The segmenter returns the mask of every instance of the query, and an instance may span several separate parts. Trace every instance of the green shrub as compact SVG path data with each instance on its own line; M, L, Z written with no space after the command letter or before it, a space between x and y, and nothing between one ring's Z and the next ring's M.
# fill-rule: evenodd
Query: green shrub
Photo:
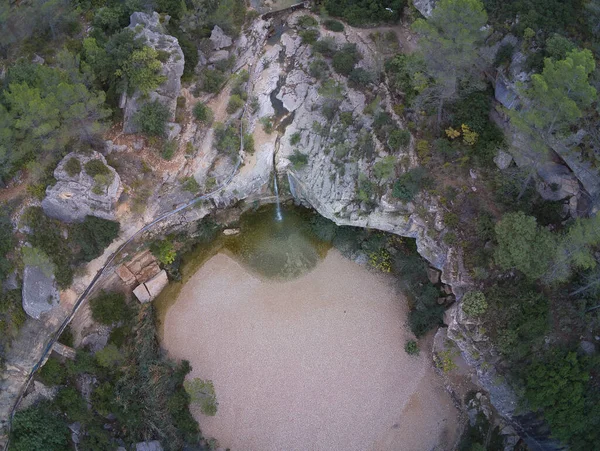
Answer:
M309 15L303 15L299 17L297 21L297 25L302 28L307 28L319 26L317 20L313 17Z
M241 145L238 127L232 123L226 125L222 123L216 123L214 127L215 139L215 145L218 151L228 155L233 158L238 155Z
M392 196L405 202L409 202L413 200L416 195L423 189L429 186L430 182L427 176L427 173L425 169L421 167L417 167L408 171L400 176L393 186Z
M87 406L85 401L79 392L74 387L65 387L59 391L55 400L56 406L67 416L70 421L82 421L89 417L87 410Z
M119 349L116 345L111 343L106 345L102 350L96 352L95 356L96 360L101 367L106 368L112 368L120 366L124 361L125 356Z
M313 52L318 53L324 56L329 58L333 57L337 50L337 44L332 38L326 37L314 43L312 47Z
M349 75L349 80L356 85L356 87L363 89L369 84L375 82L376 78L374 74L362 68L353 68Z
M514 45L510 43L507 43L500 46L495 56L494 63L494 67L506 66L510 63L515 50Z
M125 297L122 293L114 292L106 292L102 291L99 295L90 300L90 306L93 319L101 324L107 325L111 325L119 321L125 321L129 319L131 312L129 307L126 302Z
M170 140L172 141L167 141L163 142L162 150L161 153L161 157L165 160L169 161L172 159L176 152L178 147L177 142L174 140Z
M72 238L74 243L80 247L79 258L85 261L89 261L101 255L108 245L118 236L120 229L120 225L118 222L87 215L83 222L74 225L72 231Z
M399 130L393 130L390 134L388 140L388 145L391 151L395 152L400 149L405 148L410 144L411 135L409 131L404 129Z
M295 149L293 154L291 155L290 155L289 159L295 169L297 170L305 166L308 162L308 155L302 153L296 149Z
M200 186L199 184L194 177L191 176L186 178L183 182L183 188L184 190L195 194L199 192L200 190Z
M73 177L77 175L81 172L81 165L80 160L74 157L71 157L65 164L64 168L67 173L70 177Z
M328 30L335 32L343 32L344 30L344 25L340 22L336 20L330 19L328 19L323 22L324 27Z
M488 305L485 296L482 292L478 291L470 291L465 294L462 300L462 309L466 315L472 317L476 317L482 315L486 312Z
M164 265L168 265L174 262L176 257L176 252L174 246L172 242L168 240L160 240L152 243L150 249L153 255Z
M200 122L206 125L210 125L213 121L214 115L211 109L205 104L201 102L199 102L194 105L193 110L193 114L196 119Z
M46 362L39 371L38 375L44 384L50 386L63 385L67 380L68 376L68 372L65 366L61 364L57 358L50 357Z
M201 74L200 80L201 84L201 88L204 92L213 93L218 93L221 89L227 79L224 73L219 70L204 69Z
M260 122L263 126L265 133L270 134L273 132L274 125L273 122L273 117L269 116L265 116L260 118Z
M134 117L134 122L139 126L142 133L148 136L164 137L166 133L166 124L170 116L170 112L168 108L157 100L147 103L141 107Z
M446 226L453 229L457 227L458 226L460 221L458 215L454 213L450 212L445 212L444 214L443 221Z
M227 107L227 111L230 115L238 111L239 109L243 107L245 102L242 99L239 95L235 94L230 97Z
M299 35L302 39L302 43L310 45L316 43L319 37L319 33L317 30L313 29L307 29L309 30L304 30L300 32L299 31Z
M355 44L345 44L333 57L332 63L335 71L340 74L346 76L350 75L356 64L361 58L361 56Z
M293 147L294 146L300 143L301 137L301 136L300 132L296 132L292 134L290 138L290 143Z
M410 355L419 355L419 350L417 342L413 340L408 340L410 341L407 341L404 348L406 353Z
M85 163L84 166L86 173L92 177L95 177L99 175L110 175L111 173L110 169L99 159L94 159Z
M244 151L248 153L249 154L253 154L255 151L255 145L254 138L252 134L244 134L243 142L244 146Z
M63 451L69 449L70 443L70 432L65 423L58 415L51 411L47 402L46 401L16 413L12 424L11 437L11 450L20 451L42 450L53 451Z
M185 381L184 386L186 391L189 395L192 403L199 405L203 414L210 416L216 415L218 406L213 383L209 380L202 380L198 378Z

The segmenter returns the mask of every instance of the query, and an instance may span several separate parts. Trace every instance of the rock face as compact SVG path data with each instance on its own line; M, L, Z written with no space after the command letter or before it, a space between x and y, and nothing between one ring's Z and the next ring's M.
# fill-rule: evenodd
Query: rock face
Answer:
M163 451L163 447L161 445L159 441L155 440L156 441L152 441L140 442L135 445L135 450L138 451Z
M169 56L162 66L161 74L166 77L166 81L154 91L145 96L138 92L130 96L123 96L120 107L124 109L124 133L135 133L139 130L133 119L138 110L147 102L152 102L156 100L168 107L171 114L170 120L174 121L177 101L181 88L181 78L184 67L184 55L176 38L167 34L165 29L160 20L159 14L155 12L151 14L140 12L134 12L130 18L130 28L136 32L136 37L144 40L146 44L158 51L168 52Z
M49 311L59 303L59 295L54 278L54 276L48 276L41 268L33 266L27 266L24 270L23 279L22 302L23 308L28 315L35 319L40 319L42 314Z
M430 17L435 6L436 2L435 0L413 0L413 2L412 2L414 6L422 15L426 17Z
M215 25L211 33L210 40L213 46L213 50L220 50L231 46L233 42L231 38L225 34L223 30L217 25Z
M115 219L114 212L116 203L123 189L121 185L120 177L112 167L108 166L105 158L99 152L92 152L88 154L78 153L70 153L62 159L53 173L58 183L47 188L45 198L42 202L42 208L48 216L67 222L76 222L81 221L88 215L95 216L111 220ZM93 160L99 160L107 168L110 173L105 179L98 181L85 171L85 164ZM72 176L67 170L71 159L79 160L80 171ZM104 181L110 181L106 185Z

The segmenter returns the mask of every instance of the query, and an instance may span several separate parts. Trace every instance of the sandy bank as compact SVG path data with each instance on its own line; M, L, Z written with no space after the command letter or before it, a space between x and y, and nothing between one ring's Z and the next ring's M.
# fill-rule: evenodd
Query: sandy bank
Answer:
M405 326L407 307L395 291L389 278L369 271L344 258L336 251L331 251L313 272L294 280L274 283L257 279L230 257L219 254L209 260L183 287L175 304L166 314L163 345L172 357L190 360L193 367L191 377L213 379L220 408L214 418L195 413L204 435L217 438L221 446L237 450L412 450L451 449L457 427L457 413L425 356L418 358L408 356L402 347L410 335Z

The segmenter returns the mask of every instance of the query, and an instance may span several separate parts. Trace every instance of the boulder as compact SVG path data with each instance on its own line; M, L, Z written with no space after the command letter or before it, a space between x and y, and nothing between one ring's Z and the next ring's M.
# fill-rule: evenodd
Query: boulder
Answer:
M117 274L122 281L126 284L128 285L133 284L136 280L135 276L125 265L121 265L116 270Z
M135 445L135 450L138 451L163 451L163 447L161 445L159 441L155 440L154 441L150 441L140 442Z
M22 302L23 308L28 315L35 319L40 319L42 314L49 311L59 303L59 293L54 278L53 274L47 275L41 268L34 266L26 266L24 270L23 279Z
M224 32L218 25L215 25L211 33L210 40L212 43L214 50L220 50L229 47L233 44L233 39L227 36Z
M229 56L229 52L226 50L221 50L214 52L209 59L209 63L213 64L220 61L226 60Z
M506 79L503 74L499 74L496 80L494 94L496 100L508 109L512 109L516 105L518 98L517 94L514 88Z
M150 295L144 283L143 283L139 285L132 291L140 303L146 303L151 301Z
M416 9L424 16L427 17L425 18L430 17L435 6L436 2L435 0L413 0L413 4Z
M28 408L42 401L47 400L53 400L56 396L59 390L59 386L52 387L48 387L39 381L33 381L33 390L26 394L23 399L19 406L19 410L23 410Z
M123 189L119 175L112 167L108 165L103 155L96 151L86 154L73 152L64 157L58 165L54 172L54 176L57 181L56 185L50 186L46 189L46 196L42 203L42 208L47 215L65 222L79 222L89 215L111 220L115 220L115 205ZM107 184L97 182L94 177L86 173L84 165L91 160L100 160L108 169L110 173L107 179L111 181ZM79 160L81 169L78 174L70 175L65 168L67 164L73 158Z
M168 277L166 271L162 270L156 275L151 279L144 283L152 300L156 298L160 293L168 284Z
M554 201L565 199L565 198L575 196L579 193L579 183L577 179L570 170L566 166L554 163L547 163L538 167L537 172L540 178L537 184L537 190L544 199Z
M428 267L427 270L427 276L430 282L435 285L439 284L441 281L441 273L438 269L430 267Z
M163 51L169 54L168 59L162 63L161 74L166 77L166 81L155 90L145 95L137 91L131 96L124 94L120 105L124 110L124 133L137 133L139 129L133 118L142 106L148 102L158 101L168 107L171 114L170 120L174 121L177 101L181 88L181 78L184 67L184 56L178 41L175 37L168 35L160 19L160 15L155 12L151 14L140 12L136 12L131 15L129 28L136 32L136 38L142 40L147 45L158 51Z
M596 351L596 349L595 344L589 341L581 341L580 344L580 348L583 353L587 355L593 355Z
M167 135L166 137L167 141L171 141L175 139L180 133L182 129L181 125L174 123L170 122L172 123L168 123L166 128L167 130Z
M508 168L513 160L513 157L508 153L501 150L498 150L497 154L493 159L493 160L496 165L500 170L504 170Z

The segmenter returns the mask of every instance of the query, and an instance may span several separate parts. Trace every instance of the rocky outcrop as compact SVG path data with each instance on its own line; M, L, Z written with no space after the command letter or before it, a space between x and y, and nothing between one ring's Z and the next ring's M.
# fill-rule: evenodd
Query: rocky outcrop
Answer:
M42 207L46 215L67 222L76 222L81 221L88 215L115 220L115 205L123 189L119 175L113 168L108 165L105 158L99 153L94 151L89 153L70 153L61 160L54 172L56 184L47 188L45 198L42 202ZM85 164L94 160L100 161L104 167L105 173L100 176L88 174Z
M161 16L155 12L151 14L140 12L134 12L130 18L130 28L136 32L136 38L144 40L146 44L158 51L167 52L168 58L162 64L161 74L166 77L166 81L155 90L146 95L135 91L132 96L124 95L121 100L121 106L124 110L124 133L135 133L139 130L134 120L134 116L145 103L157 100L169 108L171 115L170 120L174 122L178 95L179 97L181 89L181 78L184 67L184 56L176 37L168 35L161 21Z
M23 277L22 304L25 311L30 317L39 320L43 314L49 311L57 305L59 301L59 294L53 274L46 274L41 268L34 266L26 266L24 270Z
M412 2L414 6L422 15L426 17L430 17L434 8L435 8L436 0L412 0Z
M210 40L213 46L213 50L217 51L232 46L233 41L230 37L226 35L222 29L217 25L215 25L211 33Z
M156 298L160 293L167 285L169 280L167 274L165 270L161 270L160 272L146 282L139 285L132 291L136 297L141 303L145 303L150 302Z

